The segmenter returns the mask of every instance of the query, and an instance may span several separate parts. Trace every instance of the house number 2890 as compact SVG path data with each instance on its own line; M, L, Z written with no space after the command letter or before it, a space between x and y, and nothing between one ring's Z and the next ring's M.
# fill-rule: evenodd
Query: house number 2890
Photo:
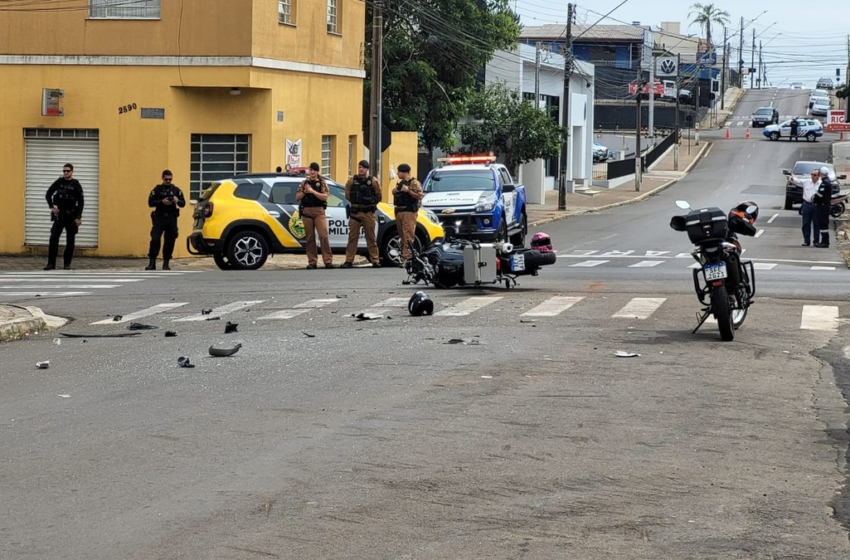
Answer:
M132 103L120 107L118 108L119 114L124 114L136 109L137 109L137 107L136 103Z

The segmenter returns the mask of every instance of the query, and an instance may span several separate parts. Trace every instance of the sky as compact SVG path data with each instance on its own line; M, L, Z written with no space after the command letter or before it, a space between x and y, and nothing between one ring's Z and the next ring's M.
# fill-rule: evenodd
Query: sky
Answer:
M806 88L814 88L819 77L829 77L836 81L836 69L840 68L840 81L845 83L848 60L848 37L850 33L850 0L826 0L808 3L797 0L744 1L718 0L713 2L714 6L729 13L730 25L727 30L731 47L737 51L739 45L741 16L744 18L744 52L745 68L750 65L753 53L752 42L754 28L756 36L755 58L757 62L760 48L765 69L766 85L777 87L787 87L793 82L802 82ZM682 34L703 34L699 25L691 24L692 0L586 0L582 3L575 2L576 22L583 24L631 24L635 22L658 29L662 21L680 21ZM559 0L511 0L515 12L519 13L523 26L566 23L567 2ZM715 24L712 28L712 39L715 44L722 43L723 29Z

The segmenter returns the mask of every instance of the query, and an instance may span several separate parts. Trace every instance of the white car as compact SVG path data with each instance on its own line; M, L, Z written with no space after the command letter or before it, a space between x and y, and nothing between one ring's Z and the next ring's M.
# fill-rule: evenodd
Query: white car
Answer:
M823 125L818 119L812 119L798 118L798 127L797 136L805 138L808 141L814 141L823 135ZM773 141L778 140L783 137L790 137L791 133L791 120L787 120L781 123L769 125L764 128L763 135Z
M817 99L825 99L829 100L829 93L823 90L816 89L811 92L809 103L809 108L813 108L812 107Z
M826 116L831 107L831 103L829 98L820 98L815 98L812 106L810 111L811 115Z

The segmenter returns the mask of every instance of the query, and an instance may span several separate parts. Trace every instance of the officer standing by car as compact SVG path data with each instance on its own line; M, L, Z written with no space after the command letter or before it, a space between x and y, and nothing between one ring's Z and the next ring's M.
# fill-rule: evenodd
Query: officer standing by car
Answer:
M162 183L156 186L149 194L148 203L149 207L155 209L151 212L152 228L150 234L151 238L149 248L149 264L144 270L156 270L156 260L160 250L161 241L164 236L164 240L162 244L163 270L170 270L169 263L172 257L174 245L178 235L178 226L179 208L185 207L186 203L182 190L172 183L173 175L171 171L167 169L161 173Z
M83 190L79 182L73 178L73 165L67 162L63 167L63 176L57 179L49 188L45 197L51 212L52 227L49 240L48 261L43 270L52 270L56 268L59 239L64 229L66 236L66 242L63 256L64 270L70 270L75 244L75 237L81 222L81 217L84 205L84 199Z
M345 261L341 267L346 268L351 268L357 251L361 228L364 232L370 260L373 267L380 267L376 235L376 222L375 213L377 209L377 204L383 199L378 179L369 174L369 161L361 160L358 165L358 173L347 181L345 188L346 199L350 202L349 235L347 244Z
M316 237L321 245L322 256L325 268L334 268L333 259L328 236L328 228L325 210L330 192L326 182L318 173L320 168L318 163L311 162L308 169L308 176L297 189L295 198L299 203L299 212L307 237L306 251L308 262L307 269L316 269L318 260Z
M793 139L794 141L798 141L799 122L796 116L794 116L790 124L790 130L789 143Z
M817 226L820 233L820 240L814 244L815 247L822 248L829 248L830 244L829 227L829 221L831 205L831 200L833 187L832 182L829 176L829 170L826 166L822 166L819 170L821 180L820 185L814 199L816 204Z
M423 197L422 185L416 178L411 175L411 166L405 163L398 165L398 176L400 180L392 192L394 200L396 225L399 233L402 250L402 257L405 262L411 258L409 242L415 239L416 220L420 202Z

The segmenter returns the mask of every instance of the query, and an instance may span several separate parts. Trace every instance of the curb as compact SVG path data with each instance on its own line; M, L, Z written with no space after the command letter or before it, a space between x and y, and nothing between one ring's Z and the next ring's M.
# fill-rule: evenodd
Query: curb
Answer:
M12 305L6 305L5 307L13 308L23 310L20 316L0 322L0 342L5 342L11 340L17 340L36 332L48 329L47 324L43 312L37 308Z

